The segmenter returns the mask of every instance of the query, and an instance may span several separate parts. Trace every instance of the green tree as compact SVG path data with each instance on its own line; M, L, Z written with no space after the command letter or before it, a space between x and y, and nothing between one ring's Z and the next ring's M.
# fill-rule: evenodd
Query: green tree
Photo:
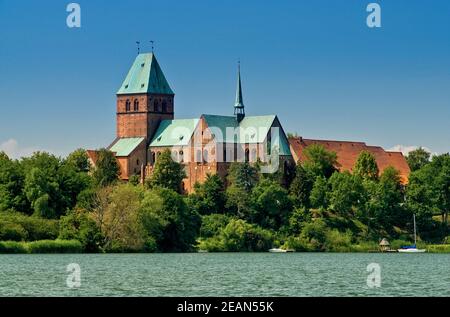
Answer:
M92 252L97 252L101 250L102 243L104 238L101 233L100 229L95 222L86 211L80 210L75 210L60 218L60 226L59 239L68 240L77 240L82 243L84 251L89 253Z
M85 149L78 149L68 155L64 163L74 168L76 172L88 172L90 167L88 156Z
M296 168L295 176L290 186L289 191L290 197L293 202L293 205L298 208L304 207L309 208L310 206L310 196L314 183L314 175L307 172L299 163Z
M100 149L97 153L97 160L93 169L92 176L96 185L101 187L105 187L113 184L118 181L120 173L120 169L119 165L115 156L111 151L104 149Z
M385 169L381 175L377 190L378 211L376 215L377 221L378 223L383 224L388 227L392 227L394 225L404 224L405 215L403 211L404 194L399 171L392 167L389 167Z
M406 159L411 170L411 171L415 171L420 169L424 166L430 162L430 156L431 154L421 147L419 147L419 148L408 153Z
M240 162L232 162L229 171L228 180L232 185L249 193L257 183L259 178L258 173L258 169L247 162L242 163Z
M253 190L252 199L254 207L254 211L250 219L252 222L269 229L278 230L283 226L287 225L292 208L288 193L279 183L266 179L264 179L257 184Z
M448 226L448 214L450 210L450 154L445 154L433 157L432 161L421 168L411 173L407 190L407 203L410 210L417 215L418 226L421 226L422 231L431 230L432 222L431 216L440 214L442 218L442 223L444 230L443 234L446 234Z
M353 211L353 207L358 207L362 204L362 199L364 196L364 189L361 178L357 176L352 175L347 171L342 173L336 172L333 174L329 180L331 190L329 193L329 201L331 210L340 213L344 215L349 213Z
M362 151L359 155L354 167L354 174L364 179L373 180L378 180L379 171L377 163L375 158L373 154L367 151Z
M175 251L180 252L193 250L194 245L200 229L201 219L197 213L188 207L181 195L172 190L164 188L159 188L155 190L162 199L162 205L161 209L155 211L157 216L165 224L162 230L162 235L160 239L158 239L158 246L161 251Z
M224 183L218 174L207 174L206 179L202 184L198 183L194 184L194 193L190 195L189 200L190 204L199 214L204 215L214 213L224 213L226 200Z
M181 192L181 185L182 181L186 176L183 165L177 162L172 159L170 150L166 149L159 155L156 161L154 169L150 178L149 179L148 184L150 188L159 187L170 189L175 191L179 193Z
M98 190L95 204L91 214L92 218L100 229L104 240L102 244L103 248L108 251L122 252L129 251L140 251L144 249L147 237L147 233L141 221L141 200L143 196L143 188L125 184L114 187L103 187Z
M311 207L316 208L327 208L328 206L328 201L327 196L330 189L329 188L326 178L322 176L318 176L315 181L310 195Z
M235 215L240 218L248 219L253 212L253 207L251 197L251 193L247 192L233 184L229 186L226 190L226 201L225 208L230 214Z
M335 166L337 165L337 153L326 150L324 146L316 144L314 144L305 148L304 153L306 160L304 164L304 168L312 172L316 176L323 176L329 178L336 170Z
M22 212L29 213L31 208L26 196L23 191L25 176L19 162L14 160L10 160L8 156L4 152L0 152L0 210L14 210Z
M256 225L250 224L241 219L233 219L228 224L221 232L221 238L225 251L237 252L241 251L266 251L272 247L273 237L270 231L262 229Z

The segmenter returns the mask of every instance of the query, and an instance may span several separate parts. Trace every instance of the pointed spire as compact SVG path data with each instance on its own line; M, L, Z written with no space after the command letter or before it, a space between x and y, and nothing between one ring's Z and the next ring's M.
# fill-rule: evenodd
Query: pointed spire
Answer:
M245 116L245 111L243 102L242 91L241 81L240 70L240 61L238 61L238 77L236 93L236 98L234 108L234 114L235 114L238 121L241 121Z

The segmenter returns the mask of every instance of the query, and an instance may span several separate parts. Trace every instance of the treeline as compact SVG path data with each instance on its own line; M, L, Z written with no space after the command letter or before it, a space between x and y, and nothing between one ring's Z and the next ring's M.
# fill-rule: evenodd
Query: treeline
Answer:
M306 163L271 174L260 174L258 164L232 163L226 183L216 175L209 175L204 183L195 185L194 194L186 195L181 194L181 182L185 176L183 166L173 161L168 150L158 157L152 176L142 185L136 175L126 185L118 180L119 168L113 153L100 149L96 167L91 169L85 150L77 150L64 159L40 151L27 159L11 160L5 153L0 153L0 241L12 241L0 245L0 252L11 252L25 250L63 250L65 245L75 251L74 242L78 241L83 252L182 252L199 250L218 251L264 251L275 246L305 251L360 251L376 249L380 238L387 237L394 244L401 244L411 240L412 226L412 213L416 214L421 239L428 242L445 242L448 232L448 212L450 208L450 156L446 154L430 158L430 154L421 149L411 152L407 159L413 171L408 186L401 184L399 173L393 168L387 168L380 176L375 159L369 152L361 152L352 173L336 171L336 154L318 145L312 145L305 150ZM53 244L41 242L45 248L30 243L40 240L54 240Z

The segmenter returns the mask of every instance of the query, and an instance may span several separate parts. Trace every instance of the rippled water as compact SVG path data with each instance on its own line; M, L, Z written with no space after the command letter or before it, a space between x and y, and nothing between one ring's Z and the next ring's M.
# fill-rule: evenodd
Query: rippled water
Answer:
M0 255L0 296L7 296L450 296L450 254L347 254L325 253L292 253L282 254L260 253L200 253L198 254L108 254L40 255ZM69 263L79 263L81 270L81 287L77 289L69 289L66 284L68 274L65 269ZM381 287L369 288L366 281L369 274L366 269L369 263L378 263L381 267Z

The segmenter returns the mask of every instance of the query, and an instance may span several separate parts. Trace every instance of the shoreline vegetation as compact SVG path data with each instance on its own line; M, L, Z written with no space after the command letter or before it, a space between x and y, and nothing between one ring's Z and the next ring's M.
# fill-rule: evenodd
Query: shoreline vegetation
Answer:
M274 174L260 174L259 163L232 163L226 181L215 175L208 175L204 183L195 185L195 191L188 195L181 192L181 183L185 176L184 166L173 161L169 151L163 152L157 160L152 176L141 185L138 176L132 176L127 184L119 181L119 168L113 154L105 149L100 150L96 168L91 169L84 149L76 150L63 160L45 152L38 152L27 158L13 160L0 151L0 254L75 253L211 252L266 252L272 248L290 249L299 252L379 252L382 238L388 239L393 250L413 243L412 214L416 215L419 238L418 247L433 253L450 253L450 242L448 216L450 209L450 154L432 156L421 148L410 153L407 158L412 172L407 185L402 184L398 172L392 167L379 173L375 158L368 152L361 152L352 173L336 171L336 153L328 151L320 145L312 145L305 150L306 162L293 167L284 167Z

